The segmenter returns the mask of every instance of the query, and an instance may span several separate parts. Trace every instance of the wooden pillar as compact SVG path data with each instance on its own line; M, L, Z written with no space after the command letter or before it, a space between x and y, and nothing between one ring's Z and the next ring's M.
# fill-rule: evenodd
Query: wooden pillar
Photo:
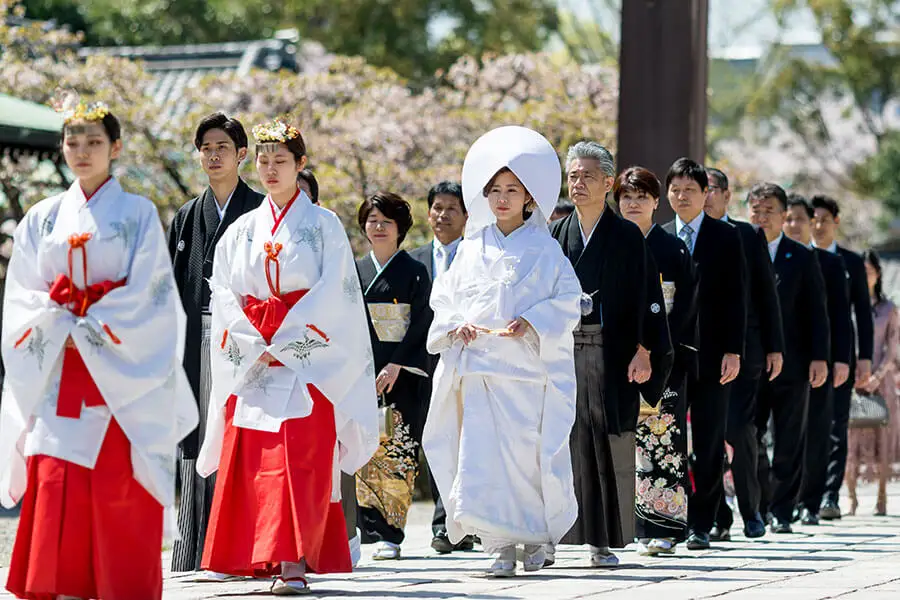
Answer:
M686 156L703 163L706 155L707 78L708 68L707 40L708 0L623 0L620 53L620 89L618 122L617 165L620 170L636 164L653 170L663 183L668 167L679 157ZM673 214L666 200L662 199L657 215L657 222L669 221Z

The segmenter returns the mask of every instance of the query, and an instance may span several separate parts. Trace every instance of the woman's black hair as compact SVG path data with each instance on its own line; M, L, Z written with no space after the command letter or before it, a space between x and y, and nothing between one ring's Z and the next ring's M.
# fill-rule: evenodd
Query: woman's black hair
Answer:
M482 191L483 196L487 198L494 183L499 176L504 173L511 173L517 178L522 185L527 196L531 198L531 202L526 202L523 208L522 213L523 219L527 221L533 213L533 209L530 208L532 204L536 202L531 194L515 173L509 167L503 167L494 174L484 187Z
M103 127L111 144L121 139L121 125L117 118L111 113L107 113L99 122ZM72 125L68 124L64 124L61 133L61 139L64 140L66 135L66 130Z
M391 192L376 192L362 203L358 210L358 224L363 233L365 233L366 224L372 210L377 209L386 217L394 221L398 228L398 247L402 243L413 224L413 220L409 203L400 196Z
M876 282L873 289L874 301L873 305L879 305L887 299L883 291L883 274L881 261L877 253L873 250L868 250L863 253L863 260L869 263L875 270L877 274Z

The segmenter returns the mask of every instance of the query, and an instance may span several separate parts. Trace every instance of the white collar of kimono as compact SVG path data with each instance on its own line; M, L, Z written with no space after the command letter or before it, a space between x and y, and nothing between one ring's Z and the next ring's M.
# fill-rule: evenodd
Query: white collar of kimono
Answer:
M273 228L272 235L276 234L281 225L284 209L278 207L276 203L272 200L270 195L266 196L270 210L264 211L273 215ZM305 211L308 207L312 206L312 202L303 190L298 187L298 194L293 202L290 202L284 206L289 209L293 208L295 210L300 209Z
M218 202L214 195L213 195L215 206L219 216L220 221L223 219L232 198L238 186L236 185L234 189L232 190L223 206L220 207Z
M70 193L83 204L93 201L95 202L101 197L111 192L118 194L122 192L122 188L118 181L114 177L110 176L100 187L96 189L89 199L85 196L83 188L81 186L80 180L76 179L69 188Z
M372 261L376 269L377 274L380 274L392 261L396 257L400 250L398 249L386 262L383 266L379 263L372 249L369 254Z
M496 219L483 192L484 187L500 169L509 168L519 179L536 202L535 210L528 221L539 221L538 225L547 228L546 215L550 215L557 202L562 179L559 158L550 142L536 131L521 126L505 126L493 130L481 136L468 151L463 167L462 182L464 201L468 214L465 237L472 237L479 231L495 223Z

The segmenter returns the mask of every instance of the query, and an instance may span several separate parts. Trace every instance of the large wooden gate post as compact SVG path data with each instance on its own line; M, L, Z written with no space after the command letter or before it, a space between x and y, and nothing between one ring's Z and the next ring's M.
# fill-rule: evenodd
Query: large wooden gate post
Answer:
M672 162L683 155L703 163L706 152L707 81L708 65L707 40L708 0L623 0L620 54L620 86L617 146L618 150L617 165L620 170L633 165L640 165L650 169L662 180ZM668 202L662 199L656 220L663 222L673 218Z

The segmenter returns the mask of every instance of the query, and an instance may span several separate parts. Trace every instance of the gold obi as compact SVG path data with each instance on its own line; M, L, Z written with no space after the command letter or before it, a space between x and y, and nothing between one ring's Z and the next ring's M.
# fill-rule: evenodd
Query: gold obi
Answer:
M675 283L673 282L661 281L661 286L667 314L671 312L674 302L676 290Z
M658 407L654 407L650 405L645 400L641 394L640 396L640 406L639 417L658 416L660 411Z
M404 303L368 303L367 305L374 329L379 341L384 342L401 342L406 334L410 323L410 317L411 305Z

